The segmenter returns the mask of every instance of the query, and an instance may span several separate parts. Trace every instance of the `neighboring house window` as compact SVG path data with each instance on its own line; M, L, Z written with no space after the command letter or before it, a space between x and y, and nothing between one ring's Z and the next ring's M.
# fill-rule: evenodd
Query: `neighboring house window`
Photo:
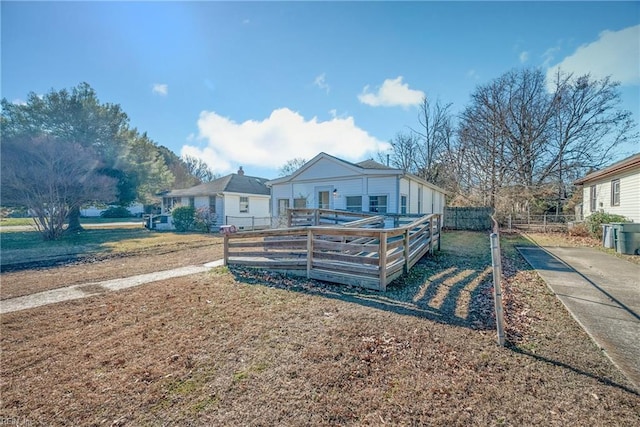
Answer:
M307 206L307 202L306 198L297 198L295 199L294 200L294 208L306 208Z
M369 196L369 211L379 213L387 213L387 196Z
M401 211L400 213L404 215L407 214L407 196L403 195L401 197Z
M209 212L213 214L214 213L216 213L216 196L209 196Z
M595 212L597 209L597 197L596 186L594 185L590 187L590 212Z
M619 206L620 204L620 181L621 180L617 179L611 181L611 206Z
M189 207L194 208L195 206L195 197L189 197Z
M347 196L346 199L346 210L354 212L362 212L362 196Z
M289 206L289 199L278 199L278 215L285 215Z
M422 200L423 190L424 189L420 188L418 190L418 200L417 204L418 214L422 213Z
M239 212L242 213L248 213L249 211L249 198L247 197L241 196L240 199L240 207Z
M329 191L319 191L318 194L318 208L323 209L329 209L330 205Z

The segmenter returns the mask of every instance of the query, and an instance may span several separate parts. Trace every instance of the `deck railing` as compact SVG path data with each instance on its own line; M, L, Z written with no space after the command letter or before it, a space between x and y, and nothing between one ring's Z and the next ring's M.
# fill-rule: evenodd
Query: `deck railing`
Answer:
M357 220L335 224L237 233L224 236L224 265L241 265L285 272L310 278L384 291L389 283L410 269L425 254L440 248L441 214L432 214L418 218L409 224L395 228L363 228L384 224L384 216L369 216ZM321 223L328 212L313 212L315 224ZM336 214L345 215L343 211L329 213L336 220Z

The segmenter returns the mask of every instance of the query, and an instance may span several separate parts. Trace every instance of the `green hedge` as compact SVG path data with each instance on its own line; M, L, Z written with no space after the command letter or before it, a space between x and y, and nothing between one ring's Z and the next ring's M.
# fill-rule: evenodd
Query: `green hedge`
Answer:
M182 232L189 231L194 229L196 224L195 217L195 208L187 206L182 207L178 207L172 210L171 215L172 213L173 223L177 231Z
M621 215L612 214L601 212L596 212L591 215L587 218L585 222L588 229L591 234L598 239L602 239L602 225L612 223L626 223L631 221L625 217Z

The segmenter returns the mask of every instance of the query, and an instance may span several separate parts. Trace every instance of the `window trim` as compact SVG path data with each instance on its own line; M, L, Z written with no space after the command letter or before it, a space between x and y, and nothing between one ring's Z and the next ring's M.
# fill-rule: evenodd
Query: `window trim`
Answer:
M407 214L408 204L408 196L403 194L401 194L400 201L400 213L401 215L405 215Z
M250 205L248 196L240 196L239 199L239 213L249 213L249 205ZM246 199L246 207L243 208L243 199Z
M363 198L362 195L348 195L350 196L345 196L345 208L347 211L354 212L362 212L362 202ZM349 199L352 198L360 198L359 204L359 208L358 210L352 208L355 206L357 205L351 205L349 203Z
M590 212L596 212L597 208L597 187L596 185L592 185L591 187L590 185Z
M215 214L216 212L216 202L217 204L216 196L214 195L210 195L209 198L209 211L211 214Z
M620 179L613 179L615 180L611 180L611 206L620 206Z
M290 202L289 198L278 198L277 201L278 216L282 216L286 214L290 206ZM281 204L283 205L285 206L281 206Z
M374 212L380 214L387 214L388 212L388 207L389 199L388 195L384 194L380 194L376 195L369 195L369 198L368 196L369 201L368 212ZM372 210L372 200L380 198L381 197L385 197L384 212L380 212L379 208L384 205L380 205L378 200L377 210Z

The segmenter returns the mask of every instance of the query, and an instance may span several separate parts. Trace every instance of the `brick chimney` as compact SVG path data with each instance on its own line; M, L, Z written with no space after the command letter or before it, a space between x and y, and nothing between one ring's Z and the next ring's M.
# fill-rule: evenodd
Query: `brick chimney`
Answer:
M238 172L237 170L237 174L242 176L243 174L244 176L244 172L242 166L240 166Z

